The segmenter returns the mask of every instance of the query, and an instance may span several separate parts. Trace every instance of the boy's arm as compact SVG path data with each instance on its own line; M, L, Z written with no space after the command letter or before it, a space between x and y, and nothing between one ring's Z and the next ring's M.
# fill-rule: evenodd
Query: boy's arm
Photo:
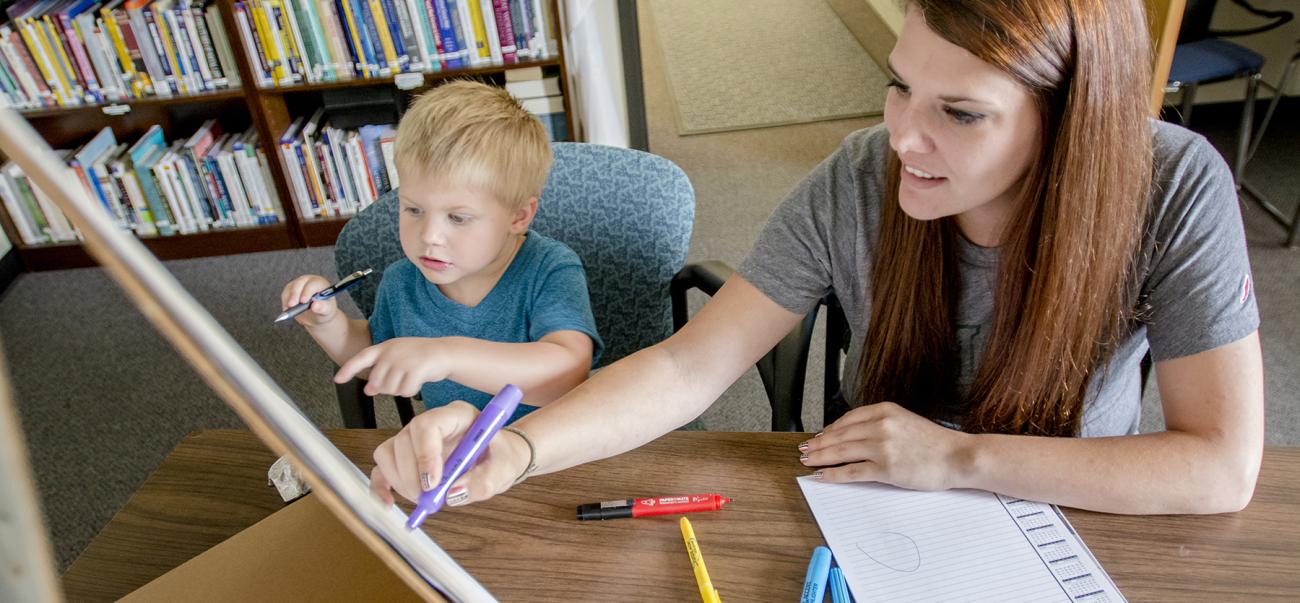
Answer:
M335 378L335 382L344 382L370 369L366 393L414 396L424 383L450 379L470 388L494 394L509 382L525 392L525 403L540 406L555 400L586 379L592 360L593 342L587 334L574 330L551 332L537 341L525 343L502 343L464 337L422 338L397 338L363 349L342 365Z
M304 325L305 329L333 361L340 366L371 345L371 336L368 321L361 319L351 319L340 311L335 314L335 318L323 324L313 325ZM365 377L365 371L360 376Z
M300 313L294 320L304 328L335 363L341 365L372 343L372 335L368 321L351 319L338 308L337 299L331 298L313 301L307 312ZM283 308L310 301L315 294L331 284L319 275L303 275L287 283L281 295L281 303ZM381 292L377 298L377 306L382 305L384 297Z
M551 332L536 342L520 343L502 343L464 337L448 337L439 340L450 370L448 378L470 388L494 394L508 383L514 384L525 392L525 403L539 407L551 402L568 392L586 379L592 364L593 342L587 334L574 330Z

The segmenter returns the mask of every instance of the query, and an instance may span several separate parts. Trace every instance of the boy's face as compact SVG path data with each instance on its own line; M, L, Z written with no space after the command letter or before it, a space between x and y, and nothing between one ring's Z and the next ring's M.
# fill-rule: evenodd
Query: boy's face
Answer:
M476 305L491 289L508 266L522 235L526 233L536 210L536 198L532 199L521 208L512 210L491 195L457 186L449 187L441 184L419 171L403 170L399 167L399 236L404 253L426 278L450 298L463 304Z

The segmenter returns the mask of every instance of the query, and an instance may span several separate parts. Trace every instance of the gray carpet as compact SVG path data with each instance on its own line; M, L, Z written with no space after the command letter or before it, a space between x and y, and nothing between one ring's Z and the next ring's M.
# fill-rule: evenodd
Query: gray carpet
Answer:
M23 275L0 300L0 332L60 568L65 568L185 434L200 428L238 426L238 420L158 336L98 268ZM660 62L655 57L653 28L644 28L642 40L651 149L678 162L692 179L699 200L690 259L718 259L737 264L778 200L850 132L874 123L876 119L851 119L687 137L677 136ZM340 425L331 382L331 363L298 327L271 325L281 286L299 273L316 272L333 278L332 249L324 248L168 262L169 269L320 426ZM1276 247L1282 231L1253 208L1245 211L1261 314L1268 408L1267 442L1300 446L1300 268L1300 252ZM1277 134L1300 132L1300 105L1286 108L1290 122L1279 122L1250 173L1292 207L1300 188L1295 167L1300 164L1300 142ZM704 427L716 430L767 430L770 414L755 371L751 370L703 416ZM1222 148L1227 148L1234 114L1198 109L1197 124ZM819 333L810 362L806 400L820 400L822 356ZM803 416L808 430L821 428L820 404L809 403ZM1158 401L1150 396L1143 428L1159 427ZM380 425L397 425L390 405L381 404Z
M0 334L10 366L15 393L59 566L65 568L185 434L198 429L243 426L237 418L147 323L101 269L89 269L23 274L0 299ZM169 270L298 403L312 420L328 428L341 426L331 379L332 363L297 325L271 325L279 310L279 288L294 276L310 271L334 277L332 248L311 249L167 262ZM394 412L380 417L389 425L398 424Z
M696 134L879 114L883 110L885 75L824 0L651 0L648 4L660 42L655 53L665 61L680 134Z

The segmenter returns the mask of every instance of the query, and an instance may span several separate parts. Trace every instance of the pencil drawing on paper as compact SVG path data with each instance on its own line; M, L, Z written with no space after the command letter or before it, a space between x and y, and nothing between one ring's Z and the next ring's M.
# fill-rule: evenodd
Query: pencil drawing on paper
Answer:
M912 573L919 569L921 562L921 556L918 545L911 537L900 532L878 532L869 535L862 541L855 543L856 547L865 555L876 563L890 570L906 573Z

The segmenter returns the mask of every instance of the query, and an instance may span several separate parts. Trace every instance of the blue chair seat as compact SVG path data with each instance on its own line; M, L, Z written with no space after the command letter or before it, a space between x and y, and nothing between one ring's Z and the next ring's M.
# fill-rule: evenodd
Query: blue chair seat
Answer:
M1253 51L1237 44L1220 39L1211 38L1177 45L1174 55L1169 77L1170 84L1208 83L1232 79L1258 72L1264 64L1264 57Z

